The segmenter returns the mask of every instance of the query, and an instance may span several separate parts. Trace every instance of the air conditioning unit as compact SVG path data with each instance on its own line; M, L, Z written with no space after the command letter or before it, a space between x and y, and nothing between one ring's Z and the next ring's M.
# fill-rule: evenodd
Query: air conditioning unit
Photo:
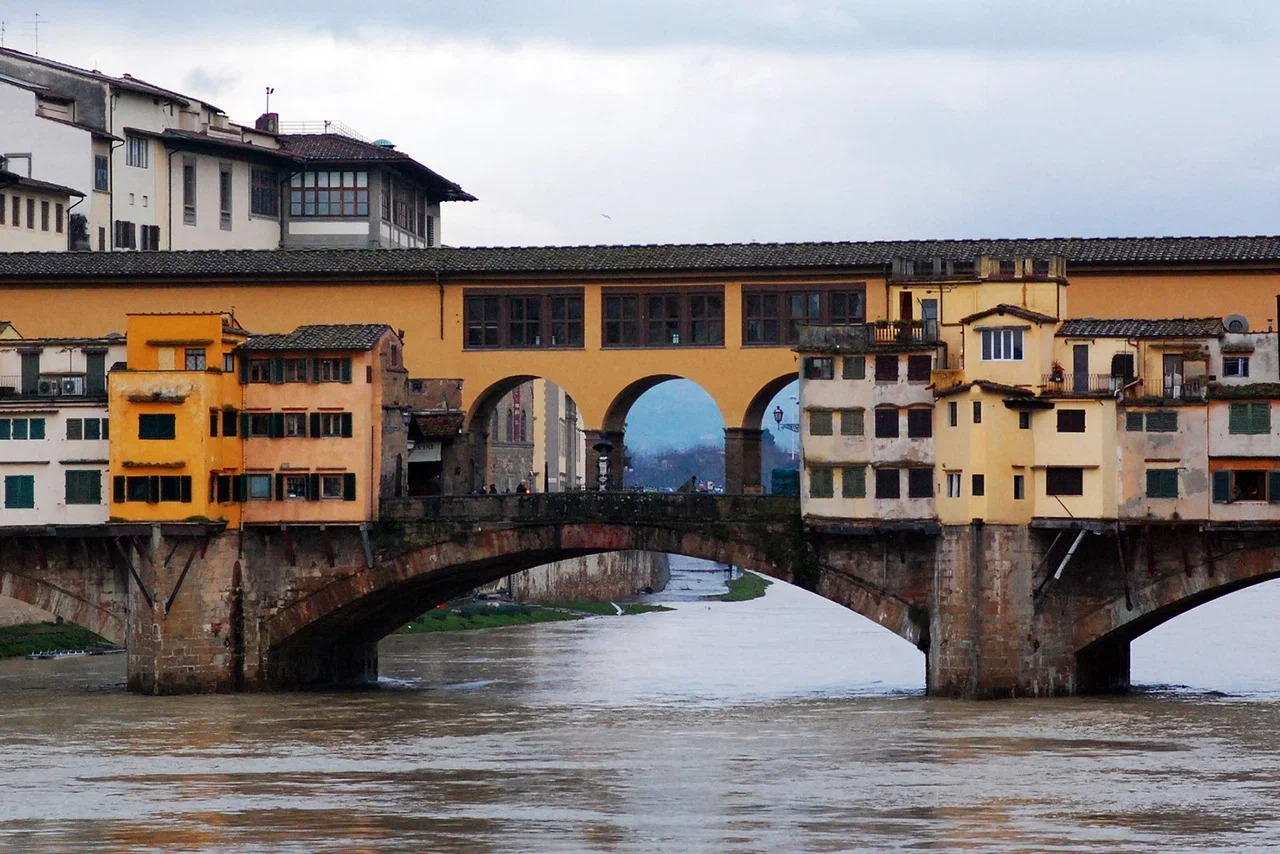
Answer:
M59 395L61 390L61 384L59 379L39 379L37 386L37 394L44 396L52 396Z
M65 377L61 378L61 395L74 395L83 396L85 393L85 378L77 376L75 377Z

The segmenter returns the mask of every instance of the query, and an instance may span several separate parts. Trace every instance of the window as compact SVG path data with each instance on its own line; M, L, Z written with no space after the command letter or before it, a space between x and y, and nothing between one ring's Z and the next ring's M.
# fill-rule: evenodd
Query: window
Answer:
M235 356L231 353L225 353L223 356L223 373L235 373Z
M319 359L317 365L317 382L351 382L351 359Z
M1224 357L1223 362L1223 374L1227 377L1249 377L1249 358L1245 357Z
M828 410L811 410L809 413L809 434L812 436L829 436L833 434L832 416L832 412Z
M850 380L860 380L865 379L866 373L866 360L865 356L848 356L843 358L842 371L842 378Z
M982 344L982 361L1021 361L1023 357L1023 328L991 328L981 330Z
M284 437L307 437L307 414L299 412L288 412L284 414Z
M1025 430L1031 428L1031 413L1026 411L1022 411L1017 414L1019 415L1018 422L1019 429Z
M881 468L876 470L876 491L875 498L880 499L900 499L900 483L899 470L892 468Z
M866 488L865 467L844 467L842 471L842 498L866 498Z
M160 226L152 226L144 225L140 227L141 241L141 250L146 251L156 251L161 249L160 242Z
M6 224L6 214L7 210L6 203L6 195L0 192L0 225Z
M270 475L264 474L250 474L246 476L247 482L247 487L246 492L248 500L270 500L272 496L271 479Z
M46 232L49 231L50 225L50 205L48 201L41 201L40 205L41 217L41 230Z
M1126 431L1133 432L1142 432L1144 423L1144 416L1142 412L1135 412L1131 411L1126 413Z
M83 439L83 419L75 418L68 418L66 421L66 439L74 441Z
M246 428L243 435L247 438L252 437L271 437L271 413L245 413L244 418Z
M237 434L237 429L238 413L232 409L224 409L222 412L222 433L224 437L235 437Z
M26 213L27 229L35 229L35 200L30 198L26 199Z
M1025 476L1020 474L1013 475L1013 498L1016 500L1025 500Z
M436 246L435 233L435 217L429 214L426 218L426 230L425 239L428 246Z
M139 429L138 438L145 440L170 440L175 438L175 425L176 417L172 414L139 414Z
M1263 501L1280 502L1280 471L1248 470L1221 470L1212 472L1212 500L1217 503L1228 503L1236 501Z
M985 495L985 476L981 474L976 474L971 476L971 494L976 497L981 497Z
M958 426L958 403L953 401L948 403L948 412L949 426L954 427Z
M218 411L216 410L210 410L209 419L209 434L211 438L216 438L218 435L218 431L221 419Z
M932 436L932 416L933 412L931 408L914 408L907 411L907 434L909 438L927 438Z
M250 171L250 215L278 218L279 214L279 178L277 172L271 169L254 167Z
M834 359L827 357L805 357L804 362L804 379L819 380L829 380L834 378Z
M747 345L776 345L797 343L799 326L821 324L857 324L865 321L865 300L864 287L861 283L828 289L799 291L779 289L752 289L743 291L743 342Z
M691 294L689 298L689 321L690 343L694 345L711 346L724 344L723 297L719 294Z
M1150 411L1146 415L1146 428L1148 432L1178 432L1178 412L1171 410ZM1141 413L1138 414L1141 419Z
M14 418L12 419L0 419L0 440L41 440L45 438L45 418Z
M980 424L982 420L982 405L980 401L973 401L973 424Z
M900 436L899 417L899 410L895 407L878 407L874 414L875 438L896 438Z
M309 360L304 358L302 359L285 359L283 367L284 373L284 382L294 383L292 382L303 383L308 382L309 372Z
M320 479L320 488L321 486L320 498L328 500L341 500L343 497L343 479L342 475L322 475Z
M1148 498L1178 498L1178 478L1176 469L1147 469L1146 474L1146 494Z
M1230 434L1270 434L1270 401L1265 401L1254 402L1230 403L1228 428Z
M338 413L327 412L318 414L319 437L340 437L351 438L353 433L353 420L352 413Z
M464 346L468 349L583 347L583 298L580 292L571 294L467 295L464 302L465 328Z
M722 346L724 341L723 331L723 295L720 291L687 293L665 290L658 292L636 293L604 293L604 345L612 347L636 346Z
M1085 433L1085 409L1060 409L1057 413L1057 432L1062 433Z
M271 364L270 360L262 359L254 359L249 361L248 368L248 376L249 382L258 383L267 383L271 381Z
M364 171L324 171L292 174L290 181L290 215L296 217L332 216L363 217L368 216L368 173ZM384 191L384 200L388 196Z
M35 505L34 498L34 475L7 475L4 479L5 492L4 505L6 509L34 509Z
M383 203L382 207L384 220L389 218L395 226L420 237L424 237L424 223L425 206L424 202L415 186L404 181L388 177L382 193Z
M203 348L186 348L184 353L185 361L185 369L189 371L202 371L206 369L206 350Z
M810 470L809 498L832 498L834 494L833 479L833 468L814 468Z
M65 475L65 504L70 505L96 505L101 504L101 472L97 470L66 470Z
M197 191L196 168L196 160L184 156L182 170L183 218L184 223L190 225L196 225L196 195Z
M1070 496L1083 494L1083 469L1076 467L1047 467L1046 472L1046 494L1051 496L1056 495L1065 495Z
M109 191L109 158L105 155L94 155L94 189L100 191Z
M220 230L232 230L232 174L230 165L222 164L219 169L219 192Z
M149 141L145 138L133 135L126 135L126 165L141 168L149 168Z
M877 355L875 363L875 382L897 382L898 378L899 362L899 357L895 355Z
M840 432L842 436L860 436L864 435L864 410L860 409L840 410Z
M55 231L60 234L64 232L64 206L60 203L55 204Z
M957 472L950 472L946 474L946 494L948 498L957 498L961 497L961 473Z
M308 479L306 474L296 475L291 474L278 476L283 480L283 498L287 500L292 499L302 499L304 500L308 498L307 484Z
M929 382L931 378L932 364L932 357L928 355L910 355L907 360L908 364L908 382Z
M12 198L12 226L16 228L20 226L21 199L15 194Z
M908 498L933 498L933 474L932 469L924 468L913 468L908 470Z
M114 224L114 246L118 249L137 249L137 233L136 224L130 221L126 221L116 220Z

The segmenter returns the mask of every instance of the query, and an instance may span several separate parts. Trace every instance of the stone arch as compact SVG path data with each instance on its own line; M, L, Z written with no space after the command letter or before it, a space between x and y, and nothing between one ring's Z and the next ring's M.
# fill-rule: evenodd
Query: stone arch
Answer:
M614 487L624 485L619 475L625 470L625 428L627 416L640 397L660 384L674 380L686 380L695 384L714 403L721 418L722 424L727 424L724 418L723 405L702 384L683 376L674 374L654 374L633 381L616 394L605 411L602 434L614 445L611 457L610 469L614 474Z
M126 616L102 605L92 603L73 591L46 580L18 572L0 570L0 595L25 603L89 630L118 646L124 646L127 638Z
M422 546L378 563L371 569L344 574L275 612L263 625L262 668L269 685L284 687L351 678L352 672L368 674L367 662L376 662L376 642L416 616L461 593L531 567L584 555L633 549L669 553L732 564L785 581L792 581L790 568L773 555L727 530L720 535L649 525L566 523L489 529L466 538L452 538ZM816 592L887 628L922 649L928 645L927 620L921 609L843 573L825 572Z
M768 406L776 396L790 384L798 381L798 374L793 371L782 375L770 381L760 388L748 403L741 426L746 429L760 430L764 426L765 420L768 415Z

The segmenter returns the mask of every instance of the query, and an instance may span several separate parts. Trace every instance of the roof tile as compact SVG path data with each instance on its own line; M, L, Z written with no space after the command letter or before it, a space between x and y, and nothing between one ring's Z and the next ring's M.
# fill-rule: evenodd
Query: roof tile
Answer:
M1221 318L1137 319L1112 319L1080 318L1064 321L1058 330L1057 337L1129 338L1217 338L1224 332Z
M237 349L253 351L366 351L374 348L385 332L392 328L385 324L327 324L302 326L287 334L275 334L253 335Z

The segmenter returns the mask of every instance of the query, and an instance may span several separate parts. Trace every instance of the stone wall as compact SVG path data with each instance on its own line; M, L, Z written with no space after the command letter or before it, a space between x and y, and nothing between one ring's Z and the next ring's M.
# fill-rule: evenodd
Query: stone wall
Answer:
M535 604L574 601L610 601L632 595L647 588L656 591L664 589L669 581L669 558L666 554L638 551L624 551L587 556L552 563L519 572L478 590L485 593L506 593L515 601Z
M0 597L0 627L4 627L32 623L53 622L55 618L51 613L7 597Z

